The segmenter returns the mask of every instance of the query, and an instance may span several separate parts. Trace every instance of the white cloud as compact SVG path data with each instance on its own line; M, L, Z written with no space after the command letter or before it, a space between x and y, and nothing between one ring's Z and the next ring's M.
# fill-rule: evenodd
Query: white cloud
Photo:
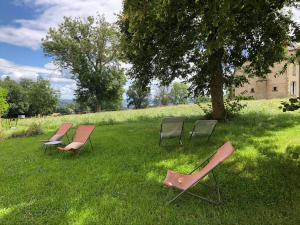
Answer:
M294 9L292 10L293 16L294 21L298 21L296 22L300 23L300 9Z
M50 63L47 64L43 67L37 67L18 65L10 61L0 58L0 78L3 79L6 77L9 77L14 80L19 81L22 79L30 79L36 81L39 76L50 81L51 85L54 89L59 90L61 94L61 98L66 99L74 99L74 91L76 88L76 82L70 78L69 74L65 72L61 72L54 64Z
M23 19L15 20L13 25L0 26L0 42L7 43L18 46L28 47L34 49L38 49L40 46L41 40L46 34L50 27L55 27L62 22L64 16L73 17L80 17L85 18L88 16L95 16L97 13L104 14L108 21L113 22L117 19L116 14L120 12L122 7L122 0L19 0L18 2L26 5L38 10L39 14L35 19Z

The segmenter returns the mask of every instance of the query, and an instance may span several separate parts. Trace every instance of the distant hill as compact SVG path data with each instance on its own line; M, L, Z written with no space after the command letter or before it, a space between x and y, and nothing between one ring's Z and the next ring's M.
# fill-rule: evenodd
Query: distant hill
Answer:
M60 99L59 102L60 105L63 106L74 103L75 102L71 99Z

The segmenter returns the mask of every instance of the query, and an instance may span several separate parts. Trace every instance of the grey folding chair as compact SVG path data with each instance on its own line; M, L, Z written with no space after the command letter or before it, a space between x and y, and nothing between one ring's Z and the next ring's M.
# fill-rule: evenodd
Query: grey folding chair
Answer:
M162 140L165 139L178 138L179 140L179 144L183 145L182 144L182 136L184 124L184 118L182 117L174 117L172 118L165 118L162 120L160 134L160 138L159 145L163 144L162 143Z
M201 136L208 136L207 141L209 141L215 129L216 125L218 121L216 120L197 120L194 125L193 129L190 133L190 140L192 137Z

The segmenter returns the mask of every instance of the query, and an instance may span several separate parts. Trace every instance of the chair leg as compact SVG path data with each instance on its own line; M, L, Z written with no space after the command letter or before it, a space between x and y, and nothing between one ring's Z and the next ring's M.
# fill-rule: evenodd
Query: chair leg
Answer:
M162 140L161 136L160 138L159 142L159 146L161 146Z
M92 143L89 137L90 146L91 144L91 149L94 150L93 147Z
M180 136L179 140L179 144L182 145L183 145L182 138L182 136Z
M173 198L167 202L167 205L171 204L171 203L177 199L186 192L185 190L183 191L178 194Z
M185 190L176 195L176 196L166 203L169 204L176 200L177 199L186 192L187 194L191 195L200 199L208 202L212 204L222 204L220 191L219 186L216 177L212 170L211 175L212 173L212 177L214 184L214 186L212 187L208 185L203 185L209 188L214 190L216 192L217 196L217 200L216 200L201 196L192 192Z

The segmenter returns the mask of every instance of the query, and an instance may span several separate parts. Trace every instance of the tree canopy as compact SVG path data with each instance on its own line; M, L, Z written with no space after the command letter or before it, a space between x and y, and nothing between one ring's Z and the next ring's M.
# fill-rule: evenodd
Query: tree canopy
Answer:
M188 87L187 85L183 83L182 83L177 82L173 83L171 90L169 96L170 94L170 99L171 103L176 105L179 104L187 104L188 102Z
M196 95L211 95L213 112L213 118L218 119L224 119L225 115L223 92L224 88L233 84L240 85L247 80L247 76L256 76L265 77L270 71L270 67L276 63L286 59L286 48L295 38L298 26L292 20L286 9L299 3L295 0L247 0L243 1L225 0L171 0L167 1L163 0L144 1L134 0L125 0L123 4L123 10L118 23L122 33L122 45L125 56L132 65L130 73L133 79L137 79L144 83L148 83L153 79L158 79L165 85L169 84L176 78L184 79L191 83L191 91ZM239 67L244 67L245 75L238 77L233 77L233 71Z
M59 93L53 89L50 85L49 81L40 79L36 81L26 80L22 80L19 82L7 78L0 82L0 87L1 87L7 90L7 95L6 100L9 105L9 109L7 113L6 112L6 117L11 118L15 118L19 115L34 116L39 114L44 115L50 114L54 112L58 104Z
M77 86L76 95L79 102L86 101L93 102L95 111L100 111L103 106L110 105L110 102L118 102L120 105L120 100L124 91L123 86L126 82L124 72L119 63L119 34L115 26L105 21L104 17L98 16L97 18L89 17L85 20L78 19L64 18L64 22L56 29L50 28L47 35L42 41L42 46L45 54L52 57L57 65L68 70L73 74L73 78L77 81Z
M4 113L5 114L8 111L9 107L9 105L6 100L8 93L9 92L5 89L0 87L0 119Z
M145 88L137 82L133 82L131 86L129 88L126 93L128 97L127 98L127 107L131 107L132 106L137 109L141 108L145 108L149 105L150 91L150 87L145 87Z

